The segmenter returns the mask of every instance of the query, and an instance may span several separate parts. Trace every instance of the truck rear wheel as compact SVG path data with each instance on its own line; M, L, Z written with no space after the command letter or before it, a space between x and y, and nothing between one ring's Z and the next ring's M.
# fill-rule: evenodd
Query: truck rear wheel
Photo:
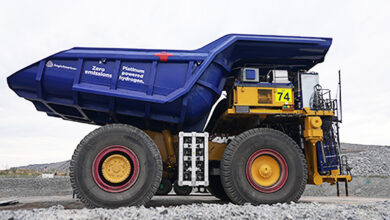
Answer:
M115 208L123 206L142 205L149 201L156 192L161 182L162 170L162 163L161 156L157 147L150 137L141 130L132 126L120 124L112 124L97 129L90 133L80 142L73 155L70 166L70 172L71 182L73 189L82 202L89 208L101 207L110 208Z
M172 189L172 183L169 179L165 178L162 178L161 182L159 186L159 189L157 190L156 195L168 195L168 194Z
M271 204L281 202L286 202L297 201L304 191L307 179L307 168L303 152L293 140L282 132L276 130L264 128L257 128L245 132L235 137L225 150L221 163L221 181L226 193L233 202L239 204L243 204L248 202L256 205L264 203Z
M175 195L185 196L190 195L190 194L192 191L192 187L190 186L179 186L177 181L175 181L173 188L175 193L177 194Z

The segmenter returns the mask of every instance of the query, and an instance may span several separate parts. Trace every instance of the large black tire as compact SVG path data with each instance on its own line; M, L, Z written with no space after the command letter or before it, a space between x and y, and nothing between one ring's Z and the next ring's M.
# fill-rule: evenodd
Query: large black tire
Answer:
M217 198L223 201L231 201L225 192L221 182L220 176L216 176L212 175L214 176L209 176L209 184L208 188L207 188L210 193Z
M290 137L279 131L265 128L257 128L245 132L235 137L227 147L224 153L221 163L221 181L227 195L234 203L239 204L250 203L255 205L260 204L268 204L289 202L293 201L296 202L301 196L305 188L307 180L307 168L304 155L302 151L294 141ZM274 185L268 186L260 186L254 181L248 168L249 161L254 162L252 158L256 157L265 156L273 157L274 154L280 169L280 177ZM269 155L262 152L269 152Z
M82 140L74 152L70 165L70 176L73 189L79 199L89 208L101 207L108 208L115 208L123 206L138 206L143 205L150 200L157 190L161 181L162 173L162 162L160 153L157 147L150 137L141 130L132 126L121 124L114 124L101 127L93 131ZM96 178L96 168L92 167L98 167L96 161L98 155L102 155L102 152L107 152L104 150L112 146L119 146L126 151L132 152L137 159L132 172L129 176L134 175L135 180L121 191L110 192L102 188Z
M159 186L159 188L156 193L156 195L167 195L172 189L172 183L169 179L165 178L162 178L161 182Z
M175 191L176 195L185 196L189 195L192 191L192 187L188 186L179 186L177 181L176 180L173 187L174 189L174 193Z

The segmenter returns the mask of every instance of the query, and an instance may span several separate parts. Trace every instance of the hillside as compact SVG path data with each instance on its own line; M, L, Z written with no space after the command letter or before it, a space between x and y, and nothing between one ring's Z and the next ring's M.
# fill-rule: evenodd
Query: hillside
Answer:
M69 171L70 161L70 160L66 161L52 163L36 164L34 164L25 166L17 167L17 169L24 169L37 171L42 172L65 172Z

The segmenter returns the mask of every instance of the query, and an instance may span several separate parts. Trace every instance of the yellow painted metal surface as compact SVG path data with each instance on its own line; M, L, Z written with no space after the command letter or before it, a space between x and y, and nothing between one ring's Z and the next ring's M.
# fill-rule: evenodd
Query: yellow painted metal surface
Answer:
M321 128L322 122L321 118L317 116L313 116L311 117L306 117L305 120L305 124L304 137L308 140L314 140L315 142L322 141L323 136L323 132Z
M310 110L301 110L285 109L281 109L261 108L250 108L249 113L237 113L234 106L233 108L228 109L226 114L238 114L242 115L249 114L270 115L281 114L293 114L305 116L334 116L334 112L330 110L316 110L318 111Z
M322 184L323 180L318 172L317 161L316 147L316 143L323 140L323 132L321 128L322 122L321 118L316 116L312 117L306 117L304 120L305 128L304 132L305 142L305 152L306 160L308 167L308 183L318 185Z
M153 140L157 146L160 152L163 161L167 163L168 166L172 166L176 165L177 161L176 155L173 144L174 140L175 137L173 136L169 130L164 130L161 132L157 132L148 130L144 130L144 132L150 136Z
M295 110L287 110L266 108L251 108L249 109L249 113L237 113L235 107L234 107L227 110L227 114L239 114L243 115L248 114L260 114L267 115L284 114L299 114L299 111Z
M336 114L331 110L312 110L309 108L305 108L301 110L296 110L290 106L294 105L294 97L293 88L285 88L263 87L252 87L238 86L234 88L233 95L233 106L227 110L227 114L264 114L268 115L279 114L293 114L305 116L333 116ZM249 106L249 112L236 112L236 106ZM288 108L284 108L285 105Z
M167 151L163 134L159 132L156 132L148 130L144 130L145 133L154 141L157 146L159 150L163 161L167 161L168 156L168 152Z
M221 160L225 149L227 145L223 143L218 143L209 141L209 160Z
M312 110L309 108L305 108L302 110L298 110L299 114L310 116L333 116L336 114L331 110Z
M328 175L322 175L318 172L318 168L316 143L323 140L323 132L321 128L322 122L321 118L317 116L311 116L304 119L305 128L304 133L305 141L305 152L306 160L308 167L308 183L310 184L321 185L324 181L332 184L336 183L340 179L344 179L351 182L352 179L350 175L340 175L339 170L334 170Z
M335 184L339 179L345 180L349 182L353 179L352 178L350 175L340 175L340 174L339 170L332 170L331 174L327 175L323 175L320 177L322 177L324 182L327 182L331 184Z
M234 105L239 106L258 106L277 107L281 107L286 104L289 105L294 105L294 99L293 95L292 88L284 88L262 87L252 87L238 86L234 88Z
M328 175L322 175L318 173L317 160L316 143L323 140L323 132L321 128L322 122L320 116L335 116L333 111L324 110L316 111L306 108L302 110L287 109L275 109L268 107L262 107L250 108L250 113L236 113L234 106L224 113L224 117L259 117L263 119L267 117L267 115L284 114L295 114L300 116L304 119L305 154L308 167L308 183L318 185L327 182L332 184L336 183L339 179L350 181L352 179L350 175L340 175L338 170L332 172ZM254 162L254 164L251 169L251 174L258 185L266 186L274 184L280 176L280 167L272 162L269 158L257 158ZM177 142L177 136L173 135L167 129L161 132L155 132L147 130L145 132L150 136L159 148L163 161L167 163L169 167L177 165L176 153L174 147L174 143ZM216 143L209 141L209 160L221 160L226 146L224 143ZM120 175L113 171L107 172L107 170L102 174L108 179L114 183L127 178L126 174L122 174ZM126 173L131 171L123 169L118 173Z
M177 162L177 160L175 152L173 145L173 138L170 131L168 130L163 130L162 132L162 136L163 135L166 148L168 154L167 156L167 160L168 166L171 166L176 164Z
M267 155L263 155L255 159L252 164L250 168L251 176L256 183L261 186L267 187L272 185L276 183L280 177L280 175L281 169L279 163L272 157Z
M275 94L274 101L276 103L290 104L291 106L293 103L294 98L293 96L292 89L290 88L278 88L274 89Z
M129 161L125 156L118 154L114 154L105 159L102 165L102 173L105 179L110 182L113 183L118 183L122 182L127 179L130 174L131 170L131 165Z

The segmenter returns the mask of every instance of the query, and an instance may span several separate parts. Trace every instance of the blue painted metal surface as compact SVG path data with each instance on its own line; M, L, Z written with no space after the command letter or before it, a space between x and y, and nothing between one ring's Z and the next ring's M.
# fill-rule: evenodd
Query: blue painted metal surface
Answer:
M339 163L337 151L335 146L334 143L323 143L323 148L321 148L321 142L317 142L316 144L318 163L318 171L321 172L325 172L339 169ZM323 154L322 152L323 149Z
M230 73L232 67L246 63L259 63L285 66L292 70L309 69L318 63L322 62L332 42L331 38L296 37L231 34L222 37L197 50L157 50L135 49L95 48L83 48L77 47L52 55L21 70L8 77L8 85L20 96L33 102L37 110L46 112L50 116L54 116L69 120L103 125L116 122L129 124L146 129L159 130L163 129L199 131L203 128L212 105L219 97L224 87L226 78Z

